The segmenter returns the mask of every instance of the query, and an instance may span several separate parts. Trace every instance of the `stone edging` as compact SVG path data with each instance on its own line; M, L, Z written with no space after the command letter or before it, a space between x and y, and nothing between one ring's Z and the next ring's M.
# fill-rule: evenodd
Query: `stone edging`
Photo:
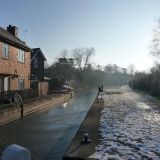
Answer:
M55 105L69 101L70 97L71 99L71 95L69 92L68 94L64 94L54 97L54 96L40 100L36 101L33 101L29 103L23 105L23 116L24 116L28 115L37 111L39 111L43 109L47 109L53 107L53 104L55 107ZM16 106L17 107L10 108L0 111L0 126L1 126L15 120L19 118L21 118L21 108Z

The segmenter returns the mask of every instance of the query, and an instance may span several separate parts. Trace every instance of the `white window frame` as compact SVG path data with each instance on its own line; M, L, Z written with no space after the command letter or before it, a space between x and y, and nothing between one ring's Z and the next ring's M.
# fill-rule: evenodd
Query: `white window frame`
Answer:
M3 58L7 58L8 60L9 56L9 45L5 43L3 43L2 48L2 56Z
M25 61L25 54L24 50L18 49L18 54L17 58L18 62L24 63Z
M24 79L18 79L18 90L24 90Z

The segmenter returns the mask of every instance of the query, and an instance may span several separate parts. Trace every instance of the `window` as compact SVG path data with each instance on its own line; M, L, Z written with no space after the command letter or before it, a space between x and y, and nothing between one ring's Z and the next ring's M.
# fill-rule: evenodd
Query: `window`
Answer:
M32 74L32 80L38 80L38 75L36 74Z
M3 79L4 78L0 77L0 92L4 91L3 90Z
M24 79L18 79L18 90L23 90L24 88Z
M38 75L35 74L34 76L34 80L38 80Z
M25 52L23 50L19 49L18 52L18 58L17 56L18 62L24 63L25 59Z
M38 68L38 59L36 57L34 60L34 68Z
M8 58L9 56L9 48L8 44L3 43L2 48L2 57L4 58Z
M10 80L9 77L4 77L4 91L8 91L9 89Z

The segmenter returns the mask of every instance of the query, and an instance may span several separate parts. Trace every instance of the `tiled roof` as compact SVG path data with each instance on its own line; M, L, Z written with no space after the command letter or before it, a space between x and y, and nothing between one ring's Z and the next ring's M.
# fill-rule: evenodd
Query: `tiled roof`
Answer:
M26 42L24 42L18 38L14 36L6 30L0 27L0 40L10 44L11 45L12 45L19 48L24 49L26 51L31 51L31 49L24 43Z

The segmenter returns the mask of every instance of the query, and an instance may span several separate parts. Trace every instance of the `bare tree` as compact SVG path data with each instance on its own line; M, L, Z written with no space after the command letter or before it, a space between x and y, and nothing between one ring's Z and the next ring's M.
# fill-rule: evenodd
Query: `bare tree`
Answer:
M47 69L49 66L50 65L46 62L48 61L44 61L44 69Z
M68 54L68 50L67 49L63 49L60 54L60 57L63 58L67 58L69 53Z
M104 71L107 73L112 73L113 71L112 70L112 66L113 65L109 64L107 66L106 64Z
M130 64L128 67L128 73L131 75L133 75L135 70L135 68L134 64Z
M95 53L95 49L91 47L92 48L77 48L72 51L74 60L75 60L75 64L79 69L82 74L86 71L87 67L90 63L91 56L92 57Z
M102 71L102 66L98 65L97 66L97 70Z
M151 47L151 54L157 58L160 58L160 18L158 21L158 24L153 31L153 37Z

